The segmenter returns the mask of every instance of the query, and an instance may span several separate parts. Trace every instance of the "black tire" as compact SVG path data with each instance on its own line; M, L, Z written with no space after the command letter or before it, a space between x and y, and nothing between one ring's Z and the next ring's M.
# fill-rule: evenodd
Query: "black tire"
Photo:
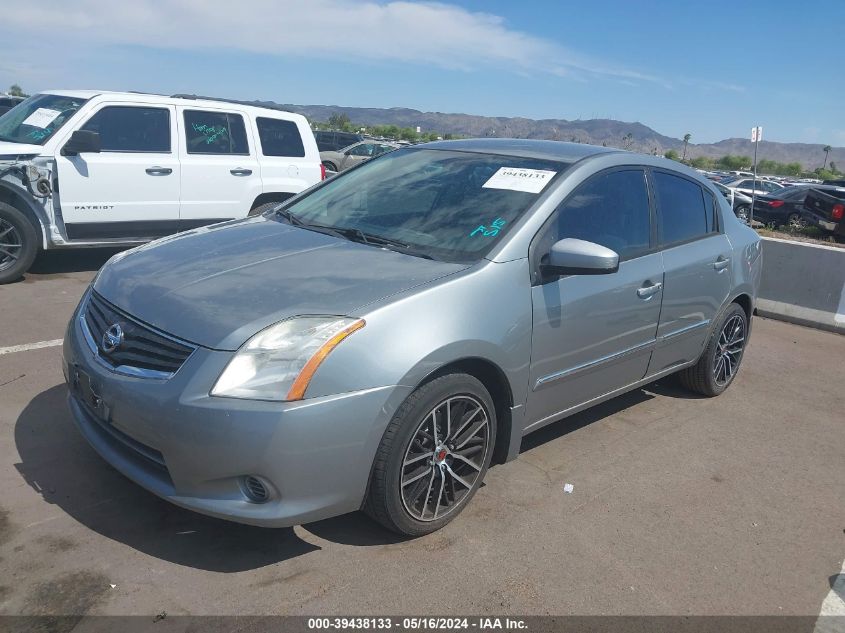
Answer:
M21 211L7 204L0 202L0 284L5 284L18 280L30 267L35 259L39 249L38 233L32 223Z
M490 394L481 382L471 375L455 373L442 376L421 386L410 395L397 411L385 432L375 457L369 490L364 509L370 516L390 530L406 536L419 536L438 530L456 517L470 501L481 484L491 461L495 445L496 429L495 407ZM419 440L420 434L425 432L426 424L435 424L448 439L452 436L444 431L445 418L443 406L456 408L465 403L472 403L459 415L455 414L468 428L462 431L457 422L450 431L455 434L454 442L447 445L453 453L437 458L441 451L432 441L432 454L413 467L404 463L412 448L412 441ZM464 438L477 426L482 428L482 420L477 409L482 409L487 421L486 441L480 461L476 457L476 465L472 468L458 462L454 455L473 450L475 455L482 451L469 448L459 451L458 441L468 442ZM422 520L412 515L404 491L409 493L418 488L417 499L422 499ZM448 473L457 472L460 467L476 478L470 483L465 475L464 480L472 485L454 487L460 478ZM429 469L420 481L423 487L414 483L406 468ZM443 500L449 504L449 490L444 484L451 481L452 505L442 505L442 514L438 519L437 514ZM432 472L425 497L420 496L428 478L428 472ZM422 449L421 456L427 449L420 444L414 444ZM403 486L403 476L412 480ZM435 480L441 483L440 488L432 485ZM433 508L435 490L439 491ZM431 513L431 518L425 519L426 511Z
M741 221L747 224L749 220L750 206L743 204L736 207L734 211L737 218Z
M679 372L680 381L686 388L705 396L712 397L720 395L733 381L739 370L744 352L748 339L748 318L743 308L736 303L732 303L722 314L711 334L703 353L696 364ZM742 327L740 346L730 345L725 345L726 339L721 338L726 328L732 329L732 325L740 322ZM730 351L730 356L733 369L730 376L721 373L719 359L726 355L726 350ZM723 378L719 379L720 374Z
M806 224L802 217L800 213L792 213L787 216L785 223L785 227L791 230L800 230L804 228Z
M323 164L326 169L332 171L337 172L338 170L337 166L330 162L324 161Z

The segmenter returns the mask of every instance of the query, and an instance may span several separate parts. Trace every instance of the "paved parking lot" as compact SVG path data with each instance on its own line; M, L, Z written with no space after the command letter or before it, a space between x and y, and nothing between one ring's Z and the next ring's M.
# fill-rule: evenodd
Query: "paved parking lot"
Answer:
M0 597L0 614L376 614L512 613L517 614L818 614L841 567L845 546L845 397L842 386L845 337L757 318L743 369L734 385L719 399L699 399L665 380L526 437L518 460L494 468L464 515L438 534L403 541L357 514L284 530L265 530L213 520L173 507L135 486L104 463L75 432L65 401L57 346L0 354ZM0 288L0 348L61 339L69 315L106 253L52 253L22 282ZM572 495L562 492L565 482L574 484Z

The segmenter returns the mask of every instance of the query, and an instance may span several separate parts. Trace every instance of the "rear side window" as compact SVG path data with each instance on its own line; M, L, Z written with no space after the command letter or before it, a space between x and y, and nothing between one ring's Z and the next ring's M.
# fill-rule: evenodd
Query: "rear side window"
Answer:
M305 152L302 140L297 125L291 121L258 117L257 124L262 152L266 156L305 157Z
M650 209L644 171L638 169L614 171L594 176L576 189L554 213L550 225L538 245L540 255L548 253L554 243L565 238L575 238L592 242L608 247L618 253L621 259L632 259L650 250Z
M165 108L126 106L107 106L93 115L81 129L98 133L100 137L101 150L107 152L143 152L170 153L171 147L170 112Z
M656 171L654 175L655 188L659 205L658 224L661 241L665 244L682 242L698 238L710 233L712 225L712 209L708 212L705 203L702 189L698 184L680 177Z
M249 151L244 123L242 116L238 114L193 110L185 110L184 115L187 150L189 154L225 154L248 155Z

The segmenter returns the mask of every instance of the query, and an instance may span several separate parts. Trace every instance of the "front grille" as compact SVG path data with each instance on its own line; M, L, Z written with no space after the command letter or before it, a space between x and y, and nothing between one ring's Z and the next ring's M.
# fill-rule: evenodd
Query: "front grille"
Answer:
M175 373L195 349L190 344L171 338L134 319L111 304L93 290L85 307L84 319L100 357L115 367L125 367L169 374ZM104 346L104 336L107 330L115 324L119 325L123 333L122 342L113 350L107 352Z

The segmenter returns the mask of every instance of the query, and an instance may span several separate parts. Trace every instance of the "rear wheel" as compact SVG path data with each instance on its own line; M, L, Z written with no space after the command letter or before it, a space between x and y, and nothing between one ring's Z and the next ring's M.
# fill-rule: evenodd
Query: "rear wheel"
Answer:
M326 169L332 171L337 172L338 170L337 166L333 163L325 161L324 160L323 164Z
M376 456L365 510L375 519L389 529L404 535L417 536L435 531L454 519L469 502L481 484L492 458L496 432L495 410L491 397L482 383L468 374L451 374L436 379L420 387L401 406L386 430Z
M725 310L712 334L702 355L696 364L679 372L681 383L689 389L706 396L716 396L722 393L731 383L738 372L748 338L748 319L743 308L734 302Z
M802 217L800 213L790 213L786 220L786 224L789 229L794 230L800 230L804 228L806 224Z
M744 223L748 224L749 220L749 215L750 209L749 205L740 205L735 208L735 214L738 219Z
M8 283L19 279L31 266L38 251L38 234L34 227L27 217L17 209L0 201L0 284Z
M250 210L247 217L252 217L260 215L282 204L280 201L273 201L275 202L270 202L259 205Z

